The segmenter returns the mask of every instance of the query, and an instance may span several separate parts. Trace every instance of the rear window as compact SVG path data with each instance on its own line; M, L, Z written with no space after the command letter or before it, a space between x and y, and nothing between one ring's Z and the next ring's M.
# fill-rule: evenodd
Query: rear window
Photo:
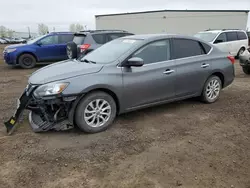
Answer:
M188 57L196 56L200 55L205 54L204 50L198 41L194 40L186 39L182 39L176 38L174 39L173 40L173 45L174 55L174 59L176 59Z
M75 43L78 45L80 45L84 43L85 35L75 35L73 41Z
M247 39L247 37L245 33L243 32L237 32L238 40L243 40Z
M202 46L206 54L209 53L210 49L211 51L211 46L209 46L209 45L202 42L199 43L202 45Z
M96 34L92 35L93 38L97 44L105 44L106 42L106 35L102 34Z
M237 33L235 32L226 32L227 40L228 41L234 41L238 40Z
M61 34L63 35L59 35L59 43L63 44L66 43L71 42L73 40L74 36L69 34Z

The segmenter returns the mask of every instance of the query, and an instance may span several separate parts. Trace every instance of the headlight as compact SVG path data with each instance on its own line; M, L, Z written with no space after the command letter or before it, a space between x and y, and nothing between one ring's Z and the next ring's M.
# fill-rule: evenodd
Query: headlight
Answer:
M66 89L66 87L70 84L68 83L49 83L51 84L47 84L39 86L34 92L34 94L36 97L40 97L53 95L60 94L62 91Z
M9 53L16 51L16 48L11 48L13 49L6 49L6 52Z

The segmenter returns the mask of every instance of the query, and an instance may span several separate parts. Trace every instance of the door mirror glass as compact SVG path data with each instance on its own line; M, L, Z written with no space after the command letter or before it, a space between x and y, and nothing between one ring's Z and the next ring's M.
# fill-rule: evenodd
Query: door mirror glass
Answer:
M143 66L144 62L142 58L137 57L133 57L129 59L126 64L128 66L140 67Z

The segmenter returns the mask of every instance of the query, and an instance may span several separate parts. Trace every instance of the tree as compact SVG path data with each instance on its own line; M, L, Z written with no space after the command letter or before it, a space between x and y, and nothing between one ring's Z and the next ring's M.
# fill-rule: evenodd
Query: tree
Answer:
M12 38L14 33L14 31L10 29L8 29L7 32L8 37Z
M77 23L78 24L70 24L69 29L71 32L78 32L83 30L83 26L81 24Z
M2 37L6 37L7 35L6 30L7 32L7 28L3 26L0 26L0 36Z
M49 31L48 26L42 23L40 24L38 24L38 33L41 35L47 34Z
M69 28L70 32L75 32L76 31L75 24L70 24Z
M75 26L76 32L78 32L83 30L83 26L80 24L76 24Z

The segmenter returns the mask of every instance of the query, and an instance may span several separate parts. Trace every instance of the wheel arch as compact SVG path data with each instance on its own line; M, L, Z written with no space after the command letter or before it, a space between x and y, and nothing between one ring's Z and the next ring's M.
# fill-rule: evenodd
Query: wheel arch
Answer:
M89 94L93 92L100 91L102 91L110 95L114 100L116 104L117 110L117 114L119 114L120 110L120 102L118 97L116 93L110 89L102 87L98 88L96 88L89 90L88 91L88 92L83 95Z
M16 59L16 63L19 64L18 59L19 59L21 55L25 54L29 54L33 56L36 60L38 63L38 59L37 56L32 52L28 51L24 51L19 54L18 55Z
M222 85L222 89L224 86L225 78L223 73L218 71L214 72L213 72L208 78L212 76L218 76L220 78Z

